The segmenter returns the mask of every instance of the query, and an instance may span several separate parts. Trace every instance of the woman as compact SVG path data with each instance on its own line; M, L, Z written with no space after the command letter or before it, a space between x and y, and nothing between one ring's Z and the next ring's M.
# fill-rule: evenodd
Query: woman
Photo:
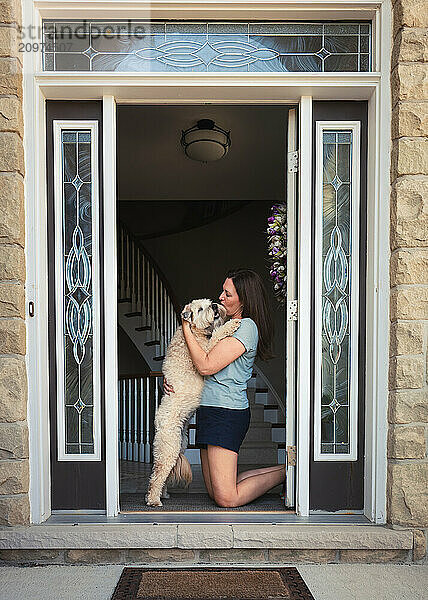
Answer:
M208 493L220 507L235 507L247 504L285 480L285 465L257 469L244 472L237 476L237 462L239 449L250 424L250 411L246 393L247 383L251 376L255 355L266 361L272 357L271 349L273 329L267 305L265 289L259 275L250 269L236 269L228 272L219 299L226 310L228 318L241 319L241 325L233 335L222 340L208 353L202 350L194 336L187 321L182 321L184 335L192 360L200 374L206 377L200 405L197 411L196 444L200 449L203 476ZM164 381L165 394L175 391Z

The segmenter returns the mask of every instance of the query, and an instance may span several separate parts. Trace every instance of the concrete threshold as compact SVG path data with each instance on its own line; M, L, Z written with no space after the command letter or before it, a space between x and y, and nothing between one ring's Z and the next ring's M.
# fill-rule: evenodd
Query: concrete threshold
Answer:
M68 524L46 524L0 528L0 550L21 549L166 549L250 549L265 548L319 550L331 549L336 550L410 550L414 544L412 531L392 529L384 526L368 525L308 525L260 523L256 524L134 523L110 523L106 524L80 523Z

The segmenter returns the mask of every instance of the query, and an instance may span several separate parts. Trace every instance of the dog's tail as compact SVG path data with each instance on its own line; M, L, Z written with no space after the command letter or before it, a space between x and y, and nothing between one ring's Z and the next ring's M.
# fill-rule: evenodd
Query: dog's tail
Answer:
M183 453L180 453L176 463L170 473L168 478L167 483L173 487L188 487L192 481L192 470L190 464L188 460Z

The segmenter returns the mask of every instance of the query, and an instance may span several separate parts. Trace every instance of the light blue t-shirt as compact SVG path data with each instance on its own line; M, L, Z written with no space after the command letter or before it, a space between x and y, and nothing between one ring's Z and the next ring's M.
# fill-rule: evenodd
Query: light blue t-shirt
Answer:
M205 377L205 381L201 397L201 406L211 406L235 409L246 409L249 405L246 392L248 380L252 377L253 364L257 353L258 335L258 329L256 323L250 318L242 318L240 326L233 336L241 341L247 350L244 353L225 367L216 373Z

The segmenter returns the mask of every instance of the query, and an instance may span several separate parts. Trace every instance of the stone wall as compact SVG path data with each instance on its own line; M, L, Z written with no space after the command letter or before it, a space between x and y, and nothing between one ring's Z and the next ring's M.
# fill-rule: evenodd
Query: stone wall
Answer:
M428 12L425 0L396 0L393 4L394 20L391 71L392 105L391 213L390 306L391 331L390 344L388 467L388 521L393 525L415 528L415 559L422 559L426 554L426 538L428 523L428 469L427 456L428 388L427 384L428 298L428 62Z
M29 520L29 473L27 411L27 384L25 358L26 346L25 303L25 277L24 182L23 122L22 107L22 55L18 51L18 29L21 24L21 3L17 0L0 0L0 525L28 524Z

